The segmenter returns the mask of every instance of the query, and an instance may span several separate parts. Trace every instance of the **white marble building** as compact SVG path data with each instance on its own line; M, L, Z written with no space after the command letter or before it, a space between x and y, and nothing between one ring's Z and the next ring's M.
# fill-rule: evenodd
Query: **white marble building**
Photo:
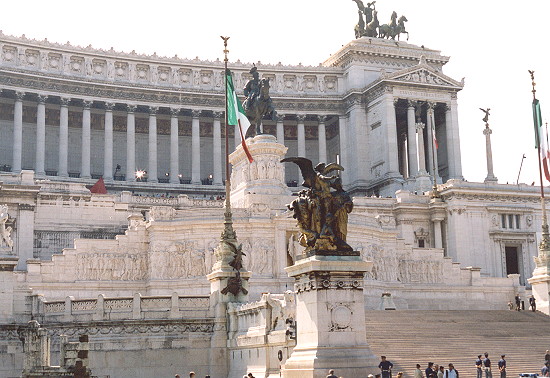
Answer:
M340 161L345 168L342 181L354 197L354 209L349 218L348 243L374 264L363 282L366 309L380 309L382 293L391 293L396 309L503 309L516 293L527 294L542 222L538 188L524 185L502 185L494 180L474 184L463 180L456 94L464 85L441 72L448 58L435 51L402 42L363 38L350 42L318 67L257 65L262 77L270 77L277 119L264 121L264 136L249 141L256 161L245 165L240 147L231 155L234 225L246 256L244 265L251 273L249 303L228 305L227 315L217 313L207 274L212 271L223 220L223 163L224 141L222 63L104 51L0 35L0 206L5 204L0 245L0 342L1 376L16 376L22 367L22 350L16 327L36 318L54 335L90 335L90 367L96 376L139 377L173 374L170 363L216 376L242 377L242 366L251 368L260 376L279 376L279 362L284 365L294 346L281 322L292 317L292 292L294 282L285 271L300 253L296 223L284 205L292 200L293 181L302 182L296 167L279 163L281 156L302 156L316 161ZM239 89L248 79L249 64L230 64ZM110 194L94 195L86 187L103 175ZM235 130L231 130L231 151L241 143ZM441 198L429 197L435 176ZM136 180L136 171L147 171L147 180ZM274 359L278 348L283 351L280 361ZM440 147L434 150L433 131Z

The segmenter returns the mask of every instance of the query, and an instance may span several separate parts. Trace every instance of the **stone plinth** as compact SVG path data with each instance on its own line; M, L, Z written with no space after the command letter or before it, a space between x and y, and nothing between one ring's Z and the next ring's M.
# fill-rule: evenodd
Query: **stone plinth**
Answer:
M540 255L534 258L537 266L533 272L533 276L528 281L532 286L532 293L536 300L536 304L537 310L549 315L550 315L550 257L547 253L544 249Z
M363 377L375 370L378 363L377 358L372 353L366 340L363 283L364 274L372 269L372 262L363 262L359 256L314 256L304 259L298 260L296 264L285 269L290 276L295 278L297 343L290 357L284 365L283 378L310 378L326 377L328 369L335 369L337 375L348 377Z
M285 182L284 166L280 162L288 148L277 142L275 135L261 134L247 140L247 145L254 160L251 164L240 144L229 158L232 165L231 184L231 206L239 208L253 208L258 207L281 208L290 202L290 193Z

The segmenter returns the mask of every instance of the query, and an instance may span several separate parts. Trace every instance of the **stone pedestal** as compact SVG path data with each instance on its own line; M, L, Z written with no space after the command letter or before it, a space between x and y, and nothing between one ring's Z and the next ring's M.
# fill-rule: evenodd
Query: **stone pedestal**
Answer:
M258 207L279 208L284 208L285 204L289 203L291 194L286 185L284 167L280 160L284 158L287 148L276 141L276 137L268 134L261 134L247 140L247 145L254 160L250 163L240 143L236 149L229 157L232 167L231 182L231 206L239 208L254 208Z
M209 361L209 374L214 377L224 377L228 376L229 370L229 359L227 345L227 308L228 304L233 302L244 303L248 301L248 294L241 292L236 295L231 293L223 294L222 292L228 285L229 280L236 276L236 271L228 263L233 259L234 253L225 241L221 241L215 250L216 261L213 266L213 271L206 276L210 283L211 287L210 302L210 307L214 317L214 331L211 339L211 343ZM241 268L240 275L243 288L248 292L248 281L252 273ZM233 238L226 241L235 244L239 242Z
M376 370L379 361L372 353L366 340L363 283L364 274L372 269L372 262L363 262L359 256L312 256L298 261L292 266L285 268L290 277L295 277L296 305L296 321L297 333L296 346L283 368L283 378L321 378L326 376L329 369L334 369L337 376L354 377L365 377L369 373Z
M536 309L550 316L550 251L546 250L539 250L539 257L535 257L536 266L537 266L533 272L533 276L527 281L532 285L532 293L536 300Z

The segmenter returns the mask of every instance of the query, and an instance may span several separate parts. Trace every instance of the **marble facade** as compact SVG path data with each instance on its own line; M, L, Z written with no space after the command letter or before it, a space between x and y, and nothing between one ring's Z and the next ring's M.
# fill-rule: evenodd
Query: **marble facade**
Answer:
M241 377L245 368L259 376L292 376L300 357L291 355L310 346L296 341L293 332L322 333L325 348L332 336L343 342L351 309L358 330L362 311L391 307L402 309L504 309L515 294L528 295L542 220L538 188L529 186L466 182L462 176L457 95L464 85L441 72L449 59L436 51L401 42L362 38L348 43L318 67L263 65L257 67L264 77L270 77L278 119L263 121L266 134L248 140L255 162L246 163L237 131L230 130L233 224L244 253L248 295L232 301L218 293L228 273L219 267L219 236L223 229L224 142L222 63L105 51L0 35L0 201L2 221L0 225L0 375L18 375L23 367L23 352L16 326L37 318L59 346L58 335L90 335L90 367L94 374L130 377L174 374L173 368L199 371L199 375ZM296 307L336 301L333 294L306 293L301 282L288 276L300 266L296 222L285 206L300 187L301 178L296 167L279 163L283 156L301 156L316 161L339 161L345 168L341 179L354 197L354 210L349 217L347 242L360 253L356 268L365 274L345 296L346 305L333 306L305 328L297 327ZM236 87L241 89L248 78L248 64L233 63ZM110 194L91 194L87 188L103 175ZM429 198L433 175L437 181L440 199ZM441 147L434 151L431 133L435 132ZM353 347L366 348L366 341L357 339ZM136 171L148 171L141 181L136 179ZM549 276L538 265L539 279Z

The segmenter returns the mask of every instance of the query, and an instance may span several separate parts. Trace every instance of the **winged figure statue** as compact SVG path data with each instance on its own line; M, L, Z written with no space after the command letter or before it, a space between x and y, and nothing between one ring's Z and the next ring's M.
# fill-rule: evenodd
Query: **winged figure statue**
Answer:
M300 169L304 181L302 185L306 188L298 193L298 197L288 205L289 210L293 211L293 217L297 219L300 232L299 242L305 249L305 254L340 255L355 255L356 253L346 242L348 214L353 210L353 202L348 193L344 191L339 174L331 175L334 171L344 171L342 166L336 163L319 163L314 168L311 160L301 157L289 157L280 161L296 163Z

